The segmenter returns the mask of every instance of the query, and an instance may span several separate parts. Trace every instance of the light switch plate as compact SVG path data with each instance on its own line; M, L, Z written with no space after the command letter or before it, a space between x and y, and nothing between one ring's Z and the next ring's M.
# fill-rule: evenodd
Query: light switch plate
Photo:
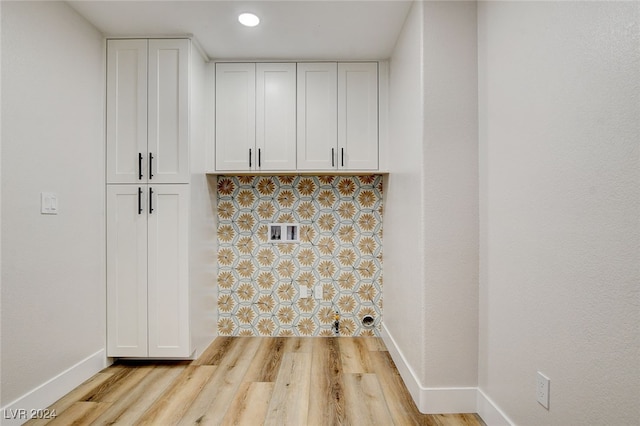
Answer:
M58 202L56 193L48 192L41 192L41 214L47 214L54 215L58 214Z

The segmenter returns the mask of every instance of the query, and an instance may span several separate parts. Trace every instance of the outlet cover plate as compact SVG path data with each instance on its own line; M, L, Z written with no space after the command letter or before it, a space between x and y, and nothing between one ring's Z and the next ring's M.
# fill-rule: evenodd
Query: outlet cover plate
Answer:
M538 403L539 403L548 410L549 408L549 399L550 379L540 372L537 372L536 377L536 394Z
M307 287L303 285L301 286L300 287L300 297L301 299L305 299L309 297L308 292L308 287Z

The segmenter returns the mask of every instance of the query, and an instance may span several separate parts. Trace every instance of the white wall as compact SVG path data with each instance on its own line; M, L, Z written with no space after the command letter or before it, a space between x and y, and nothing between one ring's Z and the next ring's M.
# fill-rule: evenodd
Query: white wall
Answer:
M479 2L479 69L481 194L480 389L517 425L637 424L640 413L640 219L640 2ZM549 411L535 401L535 371L541 371L551 379Z
M190 174L190 244L189 248L190 280L190 299L192 346L196 347L196 358L205 350L217 334L217 309L212 309L217 304L217 265L214 261L217 251L217 209L216 202L217 184L215 176L207 176L207 151L213 143L211 130L213 121L211 110L212 98L211 93L213 82L213 68L202 55L196 45L196 41L191 42L190 104Z
M420 380L423 376L422 355L424 340L424 312L423 299L424 289L422 204L423 191L423 98L421 94L422 78L422 3L414 3L406 21L390 62L389 103L389 136L388 167L390 172L385 189L384 211L384 327L396 345L387 344L391 351L395 345L405 358L402 362L397 355L393 358L402 372L403 365L414 371L404 372L403 377L415 400L419 399Z
M10 2L2 1L2 284L1 329L1 406L5 406L76 364L101 352L105 343L105 312L104 163L103 108L104 100L103 43L101 34L62 2ZM59 215L40 215L40 194L43 190L58 193ZM21 406L25 409L46 407Z
M476 3L472 1L430 1L424 3L424 108L423 183L424 188L423 203L425 286L424 298L426 331L423 354L425 367L423 382L428 386L435 388L462 387L475 387L477 382L478 288L478 234L477 55Z
M416 2L411 9L390 61L389 181L386 190L384 229L385 241L385 340L420 411L434 413L475 411L477 376L478 251L477 84L476 2Z

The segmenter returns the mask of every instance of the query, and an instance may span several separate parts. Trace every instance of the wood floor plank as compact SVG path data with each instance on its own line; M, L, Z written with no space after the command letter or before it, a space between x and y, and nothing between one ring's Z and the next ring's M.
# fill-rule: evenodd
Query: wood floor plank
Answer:
M307 353L311 353L313 350L313 342L317 338L309 337L290 337L285 339L285 352Z
M286 425L307 425L308 413L312 353L285 353L282 362L275 384L273 392L264 424L277 426Z
M365 341L361 338L357 337L355 338L343 338L339 339L340 351L344 374L360 373L371 373L372 371L369 358L369 351Z
M144 425L165 425L176 424L181 419L183 414L191 404L216 370L218 366L203 365L198 366L188 366L177 378L167 390L143 415L137 422L137 424Z
M111 405L110 403L100 402L96 402L78 401L70 406L54 419L47 424L51 426L60 426L85 425L90 424L105 410Z
M377 373L378 379L393 420L393 423L397 425L435 425L434 421L426 416L419 412L395 365L388 352L379 351L370 353L370 357L374 371Z
M222 426L251 426L263 424L265 419L274 388L274 383L268 382L244 382L239 388L236 396L232 402L222 422Z
M309 405L308 423L310 426L337 425L345 424L344 385L342 379L342 365L338 343L338 338L332 338L313 339L312 362L310 384L311 394Z
M201 425L221 423L242 382L248 368L262 342L258 339L243 337L238 339L234 345L229 345L229 351L221 356L219 360L218 368L180 420L178 424L185 425L201 424Z
M437 414L429 416L433 419L433 424L439 426L476 426L480 425L485 426L484 422L476 414L472 413L463 413L459 414Z
M363 339L369 351L387 351L387 349L382 339L378 337L363 337L360 339Z
M343 379L345 387L345 404L348 415L348 419L347 424L355 426L369 426L378 425L383 426L392 425L393 421L385 400L381 387L375 374L345 374Z
M278 337L266 338L258 338L260 342L259 348L246 373L244 381L251 382L274 382L279 370L282 357L285 351L286 338Z
M136 424L141 417L149 408L170 386L185 369L187 365L158 365L123 398L115 402L95 420L95 424L124 425L129 425Z
M199 358L193 361L192 365L217 365L224 355L229 352L230 348L237 343L237 338L226 336L222 336L215 339L212 343L203 353Z
M103 370L103 372L98 373L64 396L49 407L48 406L49 412L62 413L72 405L82 399L87 394L94 391L99 386L112 376L114 374L109 370ZM33 426L39 426L49 423L51 419L34 419L27 422L26 425Z
M114 402L126 395L135 386L148 374L152 371L153 367L149 365L137 366L123 365L108 379L86 395L81 400L89 402Z

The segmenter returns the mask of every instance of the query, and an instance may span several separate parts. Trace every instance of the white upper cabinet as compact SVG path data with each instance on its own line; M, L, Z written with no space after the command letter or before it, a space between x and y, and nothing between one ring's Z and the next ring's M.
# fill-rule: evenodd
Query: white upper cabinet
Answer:
M296 170L296 63L257 63L256 68L256 146L258 154L257 170Z
M151 40L107 40L107 183L187 183L189 179L189 131L188 127L189 59L189 39L155 39Z
M149 183L189 183L189 39L154 39L149 41L148 71L148 151L153 157L152 162L149 166Z
M338 145L339 157L337 161L338 169L359 170L378 170L378 63L338 63Z
M147 40L107 40L107 110L106 119L107 130L106 134L107 142L107 183L124 183L146 181L146 176L143 172L143 163L147 157Z
M296 152L295 131L296 127L295 94L295 63L217 63L216 68L216 169L221 171L228 170L259 170L280 171L295 170Z
M297 69L297 170L327 170L336 168L337 134L337 63L298 63Z
M298 150L297 169L302 170L378 170L378 81L377 62L364 63L298 63L297 105L298 115L297 140Z
M357 62L351 63L322 62L312 63L216 63L216 79L215 154L217 171L325 171L329 170L352 171L374 171L379 169L378 90L378 62Z
M255 63L217 63L216 68L216 97L215 106L216 116L215 120L216 166L216 170L255 170L256 159L255 140L255 103L256 99L255 68Z

